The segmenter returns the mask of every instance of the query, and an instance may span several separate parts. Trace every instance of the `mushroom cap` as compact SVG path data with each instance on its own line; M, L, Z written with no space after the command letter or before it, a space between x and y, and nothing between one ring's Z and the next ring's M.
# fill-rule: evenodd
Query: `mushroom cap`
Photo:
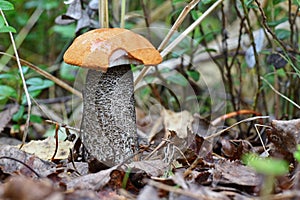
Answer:
M106 72L108 68L118 65L127 64L133 64L156 65L162 62L162 58L158 51L154 47L146 38L129 30L120 28L102 28L89 31L77 37L64 54L64 61L69 64L102 71Z

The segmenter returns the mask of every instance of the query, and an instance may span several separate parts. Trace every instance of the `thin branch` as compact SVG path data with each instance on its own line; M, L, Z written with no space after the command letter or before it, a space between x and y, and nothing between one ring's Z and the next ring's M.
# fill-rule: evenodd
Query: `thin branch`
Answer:
M204 13L194 22L182 33L169 45L161 52L161 56L164 57L174 49L183 39L187 37L190 32L191 32L205 19L217 6L223 2L223 0L218 0L211 6L207 9L205 13Z
M23 64L27 66L41 75L54 82L61 87L77 96L81 98L82 100L82 93L79 91L70 86L66 83L57 78L51 74L43 70L37 66L23 59L19 58L20 62ZM3 52L0 52L0 54L12 57L16 59L16 60L18 59L14 56Z
M224 1L222 0L218 0L209 8L207 9L205 13L204 13L194 22L183 32L169 45L160 53L162 57L164 57L174 49L184 38L188 36L188 34L194 30L212 11L222 2ZM145 66L138 76L134 83L134 86L136 86L139 82L145 75L149 70L151 66Z
M21 161L15 158L6 156L1 156L0 159L9 159L20 163L27 167L27 168L31 171L39 178L43 177L39 174L37 172L24 162Z
M78 129L74 127L68 125L64 123L60 123L52 120L45 120L45 122L56 125L57 124L61 127L69 129L74 131L78 133L80 132L80 129Z
M203 138L206 140L208 140L212 138L220 136L221 134L240 124L245 122L254 121L252 120L262 119L269 118L269 116L255 116L257 117L253 117L245 119L235 123L232 125L222 130L217 132L217 133L212 134L209 136Z
M286 96L275 89L265 78L261 77L260 77L264 82L268 84L268 85L275 93L279 95L283 98L287 100L287 101L291 103L296 107L299 109L300 109L300 106L292 100L290 99Z
M254 66L256 70L257 78L257 85L258 83L256 94L254 98L254 104L252 109L255 110L256 110L257 105L259 100L260 93L260 89L262 85L259 76L260 78L260 65L259 61L258 54L256 47L255 41L253 33L253 29L251 25L251 20L249 17L249 12L247 7L244 1L241 1L243 10L246 20L248 27L247 31L250 39L253 50L255 61L255 66Z
M182 11L179 16L176 20L174 24L171 28L167 35L165 36L164 40L163 40L158 48L158 51L161 51L167 44L172 36L182 23L188 14L197 4L200 0L192 0Z
M22 141L22 144L20 148L25 144L26 137L27 137L30 120L31 108L32 104L31 102L29 93L27 88L26 81L24 75L22 71L22 68L16 45L13 37L12 32L8 32L11 40L12 46L13 44L14 53L16 57L16 59L23 85L23 87L25 94L28 106L27 117L24 130ZM0 11L0 12L7 27L9 25L3 12L1 8Z
M267 31L273 38L274 40L278 42L279 46L285 51L283 52L288 52L286 47L284 43L277 37L275 33L273 33L273 32L267 24L267 18L265 14L265 13L261 7L261 5L259 1L255 0L255 1L262 16L263 20L262 19L262 24Z

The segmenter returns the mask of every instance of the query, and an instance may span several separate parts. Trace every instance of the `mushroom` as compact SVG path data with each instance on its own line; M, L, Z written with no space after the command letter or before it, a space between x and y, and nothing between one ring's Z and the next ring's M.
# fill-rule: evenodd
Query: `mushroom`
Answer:
M157 65L163 60L159 53L147 39L129 30L118 28L103 28L93 30L85 33L75 39L64 55L64 61L69 64L89 68L86 78L85 89L83 96L83 116L81 124L81 137L85 148L90 155L94 157L107 166L111 166L121 162L132 155L138 148L138 140L136 130L136 120L135 116L133 76L130 64Z

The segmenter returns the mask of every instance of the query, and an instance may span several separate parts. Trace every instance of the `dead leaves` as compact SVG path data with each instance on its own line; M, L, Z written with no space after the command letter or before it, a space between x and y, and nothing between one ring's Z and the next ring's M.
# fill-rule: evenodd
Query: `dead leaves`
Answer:
M96 173L88 173L88 164L83 162L67 163L68 150L72 147L72 143L66 142L58 143L62 151L55 157L62 162L58 165L48 161L52 157L55 145L54 139L49 138L43 141L27 143L23 150L5 145L0 147L0 177L3 183L0 187L0 199L4 198L29 200L34 199L79 199L141 199L180 199L246 199L259 196L265 180L263 175L258 173L253 169L241 163L241 157L246 153L251 152L262 153L263 150L258 148L257 140L242 138L236 127L223 132L218 137L205 140L210 132L217 132L217 128L196 115L194 117L185 111L177 113L166 110L161 112L160 120L156 120L158 129L152 132L152 144L144 147L145 151L141 153L141 161L118 165ZM300 123L299 119L286 121L273 120L267 130L267 148L273 143L274 149L270 152L281 153L287 153L291 156L298 143ZM276 178L275 191L290 191L293 184L292 180L287 175ZM25 188L17 194L11 192L21 187ZM146 134L152 131L148 129ZM298 195L293 193L288 195Z
M0 157L8 157L4 159L0 159L0 166L3 172L5 173L12 174L17 172L19 174L23 174L23 175L36 177L36 175L23 164L19 162L14 161L18 160L26 164L30 167L41 176L44 177L50 174L54 171L55 171L55 164L41 159L31 154L25 153L27 152L22 151L15 147L6 145L2 145L0 149ZM7 159L10 158L16 159L15 160Z
M8 179L5 184L3 184L1 188L3 193L1 197L5 199L20 200L35 200L39 199L50 200L64 200L64 195L60 192L59 188L56 188L48 179L44 179L36 180L30 179L20 176L16 176Z
M3 130L8 124L11 120L13 116L18 110L19 106L18 104L13 104L15 105L9 105L7 109L1 112L0 113L0 134Z
M23 144L22 150L29 153L33 154L40 158L44 160L50 160L55 152L55 148L56 144L55 142L55 138L51 137L49 137L43 140L33 141L32 141L24 145ZM58 150L54 158L60 160L67 159L69 154L69 150L73 148L73 143L68 141L58 141Z

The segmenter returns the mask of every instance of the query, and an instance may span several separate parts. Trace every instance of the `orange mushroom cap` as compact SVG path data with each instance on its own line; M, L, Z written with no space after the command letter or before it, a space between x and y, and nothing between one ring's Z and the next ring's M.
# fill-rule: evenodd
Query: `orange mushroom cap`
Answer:
M76 38L72 44L67 50L64 55L64 61L69 64L102 71L106 72L108 68L118 65L125 64L133 64L156 65L162 62L162 58L159 53L147 39L129 30L120 28L104 28L100 29L96 29L85 33Z

